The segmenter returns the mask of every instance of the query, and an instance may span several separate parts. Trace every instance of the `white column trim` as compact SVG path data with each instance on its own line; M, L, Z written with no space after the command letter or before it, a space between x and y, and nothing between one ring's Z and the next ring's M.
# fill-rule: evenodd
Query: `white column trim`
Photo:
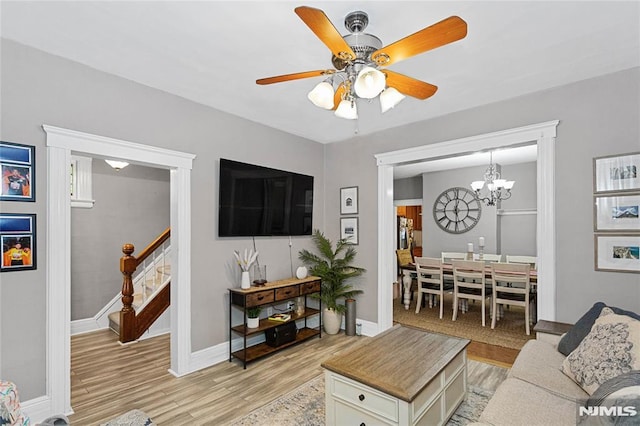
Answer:
M69 191L70 181L68 170L72 151L89 155L118 158L134 163L171 169L171 209L172 247L177 275L172 278L171 317L177 324L172 324L171 371L182 374L189 369L191 353L190 270L191 249L190 238L191 202L190 176L194 155L51 126L43 125L46 135L48 165L47 176L47 237L46 246L47 260L46 264L47 288L47 389L47 395L39 400L37 405L49 411L48 415L72 412L70 401L70 195ZM37 414L42 417L43 409Z
M383 331L392 325L392 302L389 289L392 281L395 267L391 255L395 242L395 234L387 230L387 226L393 226L394 221L389 212L393 210L393 178L389 179L389 174L393 175L393 167L401 164L418 162L428 159L482 151L532 142L538 145L537 177L538 199L537 232L539 267L538 318L555 321L556 272L555 267L555 163L554 159L556 130L559 120L555 120L536 124L411 148L383 153L375 155L378 167L378 230L378 330Z

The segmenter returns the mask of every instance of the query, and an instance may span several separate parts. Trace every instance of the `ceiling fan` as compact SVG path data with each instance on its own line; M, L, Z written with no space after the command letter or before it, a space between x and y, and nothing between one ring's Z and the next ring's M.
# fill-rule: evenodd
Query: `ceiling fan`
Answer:
M349 119L357 119L356 98L373 99L379 95L382 113L398 104L406 95L423 100L433 95L438 90L436 86L381 67L385 67L411 57L464 38L467 33L467 23L457 16L452 16L388 45L383 47L382 42L378 37L363 32L368 24L368 16L365 12L357 11L348 14L343 22L350 33L344 36L341 35L322 10L305 6L295 7L295 12L302 20L332 52L332 63L335 69L316 70L276 76L256 80L256 84L263 85L321 76L327 77L309 93L308 97L315 105L328 110L333 110L338 117Z

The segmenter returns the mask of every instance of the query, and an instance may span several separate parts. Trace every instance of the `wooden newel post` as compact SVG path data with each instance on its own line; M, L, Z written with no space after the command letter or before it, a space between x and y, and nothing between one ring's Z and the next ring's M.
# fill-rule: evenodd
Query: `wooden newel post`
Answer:
M137 259L131 255L135 249L133 244L128 243L123 245L122 250L124 255L120 260L120 269L123 275L122 294L122 300L123 306L120 313L120 341L124 343L130 341L135 340L135 312L132 306L134 290L132 276L137 267Z

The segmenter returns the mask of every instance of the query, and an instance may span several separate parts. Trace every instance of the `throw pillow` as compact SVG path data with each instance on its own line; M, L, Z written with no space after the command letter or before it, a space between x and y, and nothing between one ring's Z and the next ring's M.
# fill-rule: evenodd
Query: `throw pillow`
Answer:
M613 378L603 383L591 396L585 403L585 408L602 407L606 407L609 409L604 413L598 410L598 415L584 415L580 417L578 424L582 426L635 426L640 424L640 370L635 370Z
M566 356L574 351L591 330L594 323L599 316L603 308L607 306L602 302L597 302L588 310L560 340L558 344L558 351ZM616 307L610 307L616 314L629 316L638 320L640 320L640 315L633 312L624 310Z
M605 307L589 333L578 346L564 361L562 367L562 372L572 379L590 395L603 383L612 378L631 371L640 369L640 322L628 316L615 314L612 309Z

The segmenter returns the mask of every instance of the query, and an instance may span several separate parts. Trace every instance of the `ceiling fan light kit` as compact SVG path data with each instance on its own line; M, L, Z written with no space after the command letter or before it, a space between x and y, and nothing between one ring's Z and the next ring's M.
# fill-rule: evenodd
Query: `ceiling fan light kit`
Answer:
M379 96L382 114L394 107L407 96L423 100L435 94L437 87L431 84L388 70L381 71L379 67L386 66L464 38L468 32L466 22L457 16L450 17L384 47L381 40L377 37L363 32L368 24L368 15L361 11L352 12L345 17L344 25L350 33L342 37L322 10L304 6L296 7L295 12L314 33L332 52L332 63L335 69L309 71L266 78L256 80L257 84L264 85L313 77L330 75L331 77L315 86L308 95L308 99L315 105L324 109L335 110L334 114L340 118L354 119L358 117L356 103L357 99L373 99Z

